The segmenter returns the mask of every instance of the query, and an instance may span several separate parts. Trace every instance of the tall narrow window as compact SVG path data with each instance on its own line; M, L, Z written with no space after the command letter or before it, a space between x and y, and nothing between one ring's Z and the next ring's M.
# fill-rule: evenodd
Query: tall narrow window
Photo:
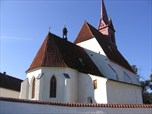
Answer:
M35 96L35 79L34 77L32 84L32 98L36 97Z
M50 81L50 97L56 97L56 80L55 76L53 76Z

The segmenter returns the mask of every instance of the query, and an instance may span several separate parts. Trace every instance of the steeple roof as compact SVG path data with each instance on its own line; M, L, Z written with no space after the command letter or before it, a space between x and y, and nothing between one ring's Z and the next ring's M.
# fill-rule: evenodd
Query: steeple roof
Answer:
M86 22L85 21L75 41L73 42L76 44L81 42L86 41L92 38L96 38L96 39L103 50L109 59L118 64L122 66L132 72L134 72L132 68L127 61L121 54L117 48L108 40L106 39L108 38L104 38L107 36L104 35L95 28L88 23Z
M102 0L102 4L101 7L102 5L101 10L101 16L99 24L98 29L99 30L106 27L107 26L113 30L115 31L112 21L108 16L107 13L104 2L104 0Z
M101 18L106 22L104 23L108 24L108 17L107 12L105 7L104 0L102 0L102 6L101 13L102 11Z
M102 75L96 66L85 51L84 49L70 42L51 33L48 33L48 34L45 39L37 54L34 59L32 63L27 71L28 71L41 67L69 67L77 70L84 73L88 73L97 75L102 76Z

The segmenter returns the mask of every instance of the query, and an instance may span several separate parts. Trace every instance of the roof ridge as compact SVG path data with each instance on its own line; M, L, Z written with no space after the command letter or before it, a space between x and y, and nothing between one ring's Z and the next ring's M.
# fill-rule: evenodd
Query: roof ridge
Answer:
M2 76L4 76L12 78L18 80L23 81L23 80L13 76L6 74L4 74L0 72L0 76L4 77Z
M57 50L56 50L58 54L61 58L65 67L66 66L68 65L64 62L66 61L64 60L60 50L59 49L59 48L55 40L55 39L59 38L58 39L62 40L62 38L52 33L47 34L50 35L56 36L54 37L50 37L52 36L48 37L48 39L51 38L53 42L54 43ZM50 42L47 42L46 45L46 47L49 47L48 43ZM45 52L47 53L47 48ZM45 53L45 55L46 55L46 54Z
M48 43L49 37L50 36L47 36L51 34L50 31L46 37L47 37L44 47L45 45L44 50L45 48L44 53L42 56L42 60L44 60L44 57L45 59L47 49L46 48ZM44 62L45 61L40 61L43 63L41 63L43 66Z

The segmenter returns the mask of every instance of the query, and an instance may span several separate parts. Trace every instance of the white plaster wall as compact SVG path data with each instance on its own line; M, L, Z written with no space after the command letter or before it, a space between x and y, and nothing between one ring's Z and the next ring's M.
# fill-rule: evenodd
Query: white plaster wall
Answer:
M40 74L42 74L42 72L41 68L40 68L27 72L27 76L29 83L29 87L28 92L29 90L28 94L29 92L28 97L28 99L39 100L39 95L41 94L39 90L39 88L40 86L38 81L40 80L37 79ZM35 79L35 96L36 97L32 98L32 84L34 77Z
M90 74L79 73L78 84L78 102L87 103L89 103L88 98L92 98L92 99L95 104L96 101L94 99L94 90L93 86L92 79L89 75Z
M94 98L97 104L98 103L106 103L104 104L108 103L107 94L107 86L106 88L107 84L106 86L107 80L107 78L97 76L91 75L90 75L92 79L92 81L95 80L97 80L97 89L94 89Z
M107 95L108 103L119 104L141 104L143 103L142 98L142 87L128 84L117 82L109 80L107 82Z
M93 38L86 41L83 41L83 42L76 44L79 45L81 47L82 47L88 50L92 51L96 53L99 53L105 56L106 56L106 55L103 50L100 46L96 39L97 38Z
M20 97L18 98L24 99L28 99L29 89L29 83L28 78L24 80L21 84Z
M0 97L6 97L15 98L19 98L20 92L18 91L16 91L4 88L0 87Z
M29 90L28 99L32 99L31 96L32 92L32 82L35 76L36 85L35 88L35 98L33 98L33 99L38 100L52 101L73 102L77 102L77 94L78 96L77 89L77 83L78 71L75 70L67 67L41 67L41 68L33 70L34 71L27 72L27 76L29 81ZM57 91L56 98L50 98L50 83L51 77L54 75L56 77L57 83L57 88L56 93ZM63 73L67 73L70 77L70 79L66 79L63 74ZM38 76L41 74L43 74L41 78ZM25 95L25 90L24 92L23 90L22 97L24 93Z
M41 86L42 89L40 90L42 94L41 97L43 98L40 100L54 101L71 102L76 102L77 100L77 71L70 68L64 68L66 67L60 68L54 68L56 67L46 68L45 67L41 69L44 74L42 78L43 78L42 84L43 83ZM56 98L51 98L49 97L50 93L50 80L53 75L56 77L57 83L57 91ZM70 79L65 79L64 75L63 74L63 73L67 73L70 77ZM46 89L43 89L44 88Z
M69 86L68 89L70 93L69 101L72 102L77 102L78 100L78 75L79 75L78 71L70 68L66 68L66 72L65 73L69 74L70 78L71 79L67 81Z
M77 92L79 93L78 96L79 100L78 98L78 102L86 103L90 103L89 102L88 98L92 98L94 104L95 103L107 103L107 96L106 83L107 79L102 77L97 76L89 74L79 73L78 86L79 91ZM97 80L97 89L94 89L93 84L93 80Z
M115 108L97 107L69 107L63 106L47 105L37 104L21 103L5 101L0 101L0 106L1 108L0 113L3 114L35 114L152 114L152 109L150 108Z
M27 75L27 79L28 77L29 83L30 83L33 77L33 75L36 79L39 75L40 74L42 73L42 68L38 68L33 70L32 70L26 73Z
M65 79L65 89L64 94L65 92L64 98L65 96L64 101L69 102L71 101L71 92L70 88L71 86L70 79Z
M63 73L64 71L65 73L65 68L54 68L44 67L43 66L42 71L44 74L41 79L40 79L42 83L41 88L41 99L39 100L52 101L62 101L62 102L64 101L64 97L65 83L65 79ZM56 88L57 86L56 93L56 97L54 98L53 96L51 99L50 94L50 81L53 76L55 76L57 84Z

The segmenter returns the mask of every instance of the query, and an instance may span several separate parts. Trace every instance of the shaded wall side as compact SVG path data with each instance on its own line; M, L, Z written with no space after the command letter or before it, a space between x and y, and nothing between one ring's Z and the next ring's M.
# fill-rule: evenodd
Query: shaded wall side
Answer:
M107 82L107 95L108 103L117 104L141 104L143 103L142 98L142 87L129 84L121 83L122 82L117 82L109 80Z

